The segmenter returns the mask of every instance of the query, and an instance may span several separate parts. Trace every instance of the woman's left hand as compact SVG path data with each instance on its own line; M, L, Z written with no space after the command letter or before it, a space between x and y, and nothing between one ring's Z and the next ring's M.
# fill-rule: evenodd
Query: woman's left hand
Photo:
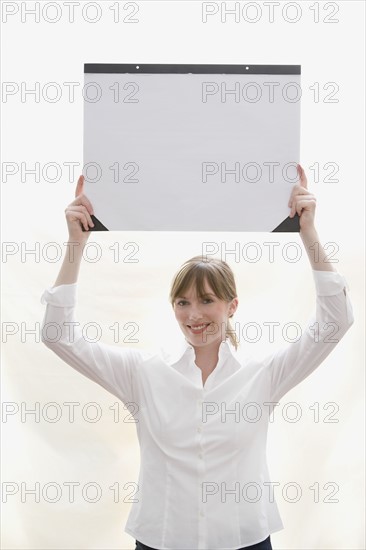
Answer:
M307 179L304 170L299 163L297 166L298 173L300 177L300 181L293 187L290 197L288 205L291 209L289 216L291 219L296 213L299 215L300 231L303 232L314 228L314 223L316 203L316 197L307 190Z

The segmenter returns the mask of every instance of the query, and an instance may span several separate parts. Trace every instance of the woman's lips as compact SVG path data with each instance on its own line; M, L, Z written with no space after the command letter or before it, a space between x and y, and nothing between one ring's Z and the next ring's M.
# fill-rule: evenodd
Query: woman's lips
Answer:
M204 332L211 323L202 323L199 325L187 325L187 326L192 333L195 334L200 334Z

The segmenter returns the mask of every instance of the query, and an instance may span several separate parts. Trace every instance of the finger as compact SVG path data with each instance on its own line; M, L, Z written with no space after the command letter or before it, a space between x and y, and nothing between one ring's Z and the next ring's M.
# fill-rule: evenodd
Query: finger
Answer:
M82 227L84 227L85 231L89 231L89 227L88 225L86 216L81 212L76 211L72 211L69 209L66 210L66 219L73 218L69 220L73 222L75 218L79 220L81 224Z
M307 183L307 178L304 170L300 164L298 164L298 174L299 172L301 186L307 189L308 181Z
M307 189L303 187L299 184L295 184L297 185L294 185L289 199L288 206L291 207L293 202L294 198L299 195L304 195L311 194Z
M316 204L316 199L313 195L312 197L306 197L299 199L295 200L290 212L289 217L293 217L296 211L300 216L302 210L306 207L309 211L312 208L316 209L315 208Z
M296 211L299 215L300 216L302 211L305 210L309 212L314 211L315 209L315 203L312 204L312 201L301 201L298 205L296 209Z
M301 191L301 188L307 190L307 178L303 169L301 165L297 163L297 172L299 177L299 181L293 188L289 199L288 206L290 207L292 206L292 202L294 195L299 194L304 194L304 191Z
M84 188L85 179L83 175L81 175L78 180L76 189L75 193L75 197L78 198L79 195L83 195L84 198L82 202L86 205L89 211L93 216L94 214L94 210L91 203L84 193L83 194Z
M75 197L76 197L82 193L84 182L84 176L82 175L81 174L78 180L75 192Z
M92 205L90 201L87 197L82 191L82 184L79 184L79 181L78 185L81 185L81 192L80 194L79 192L74 201L71 202L69 206L82 205L86 206L91 215L94 215L94 210ZM78 191L78 186L77 186L76 191ZM79 180L80 182L80 177Z
M304 205L305 203L313 201L315 205L316 203L316 197L313 195L309 193L308 195L297 195L294 199L291 206L291 210L289 216L290 217L292 217L298 209L298 204Z
M84 214L86 218L88 223L92 226L94 226L94 224L87 209L84 205L72 205L74 206L69 206L68 209L74 212L80 212Z
M66 213L66 218L70 223L75 222L75 219L79 221L81 226L85 231L89 231L89 228L86 217L82 212L67 210Z

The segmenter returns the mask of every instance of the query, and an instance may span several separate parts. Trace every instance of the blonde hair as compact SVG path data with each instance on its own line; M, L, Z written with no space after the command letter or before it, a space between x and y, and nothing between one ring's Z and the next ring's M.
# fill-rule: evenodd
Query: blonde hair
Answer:
M237 297L236 286L233 272L228 264L221 259L198 255L193 257L185 262L176 273L173 279L169 295L169 300L173 308L175 299L180 296L193 285L196 290L197 296L201 298L206 294L205 285L205 281L208 282L217 298L229 302ZM229 338L236 351L239 344L236 334L228 319L226 330L226 339Z

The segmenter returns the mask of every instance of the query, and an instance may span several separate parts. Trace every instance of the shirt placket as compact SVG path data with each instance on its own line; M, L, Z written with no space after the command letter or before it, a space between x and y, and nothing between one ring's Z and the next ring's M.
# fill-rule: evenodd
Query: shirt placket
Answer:
M198 515L199 513L198 522L198 543L197 548L200 550L207 548L207 523L206 512L203 501L202 494L202 488L206 473L206 459L203 441L204 441L204 429L202 419L202 407L204 400L205 391L203 387L197 402L197 412L196 416L197 420L196 425L196 435L198 442Z

